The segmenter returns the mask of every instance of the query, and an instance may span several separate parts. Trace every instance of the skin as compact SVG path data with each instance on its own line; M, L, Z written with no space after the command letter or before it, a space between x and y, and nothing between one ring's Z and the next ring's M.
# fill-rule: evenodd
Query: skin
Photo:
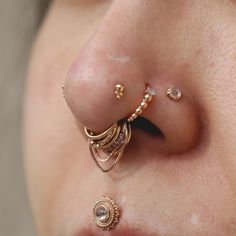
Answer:
M236 235L236 101L236 2L227 0L174 0L158 0L154 1L138 0L116 0L112 1L94 0L59 0L53 2L34 45L27 79L24 112L24 140L25 166L30 198L34 217L39 235L45 236L108 235L209 236ZM142 115L161 130L162 135L152 135L145 130L134 126L131 140L122 159L113 171L105 174L98 169L90 155L87 141L83 132L84 125L96 132L101 132L118 120L127 116L135 110L142 98L146 83L157 90L157 94ZM95 200L105 194L114 199L121 208L121 216L119 224L112 231L106 232L99 230L91 219L91 209ZM184 91L181 100L174 102L164 95L169 85L176 85ZM121 82L126 88L125 96L119 101L114 95L114 86ZM65 100L62 95L61 86L65 82Z

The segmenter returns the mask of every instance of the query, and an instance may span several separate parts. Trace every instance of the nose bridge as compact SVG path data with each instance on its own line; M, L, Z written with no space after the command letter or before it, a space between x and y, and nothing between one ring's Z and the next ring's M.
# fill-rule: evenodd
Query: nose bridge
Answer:
M163 33L162 25L167 26L169 17L164 17L171 11L163 1L163 0L152 1L134 0L115 0L107 11L95 33L90 41L89 47L94 53L94 49L105 51L115 54L124 54L124 52L137 59L140 54L145 52L146 50L149 54L153 47L154 38L162 32ZM151 8L155 8L154 14Z
M140 41L142 41L142 36L144 32L140 30L140 16L136 18L135 12L134 5L129 3L133 1L115 1L107 12L99 26L92 40L90 41L92 45L92 50L90 51L96 52L105 53L110 61L119 62L116 64L125 64L126 62L130 62L131 57L137 60L138 57L135 57L141 49Z
M178 61L184 65L184 58L190 57L197 46L193 43L193 39L190 35L195 33L196 26L197 22L191 19L191 13L194 14L200 9L201 3L198 8L188 0L179 0L175 1L167 0L146 1L142 0L115 0L106 13L97 30L87 47L87 53L91 53L92 57L96 58L106 63L113 62L120 66L129 64L130 72L134 71L130 68L134 65L139 67L140 73L143 73L143 76L147 76L145 72L148 71L167 69L165 67L166 62L172 63ZM100 59L99 55L104 57ZM199 38L196 38L196 43Z

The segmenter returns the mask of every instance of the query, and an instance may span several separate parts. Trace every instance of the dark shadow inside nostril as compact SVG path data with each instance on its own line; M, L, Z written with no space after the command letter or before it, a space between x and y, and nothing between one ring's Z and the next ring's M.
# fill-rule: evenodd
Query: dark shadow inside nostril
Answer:
M152 122L141 116L137 117L131 124L132 129L133 128L137 128L142 130L154 136L159 136L163 137L164 136L160 129L152 123Z

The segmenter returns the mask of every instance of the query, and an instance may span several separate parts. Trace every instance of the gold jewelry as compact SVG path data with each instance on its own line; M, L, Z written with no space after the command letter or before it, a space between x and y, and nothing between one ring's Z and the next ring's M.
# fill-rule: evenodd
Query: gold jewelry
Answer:
M90 152L97 165L103 172L107 172L113 169L120 159L121 158L125 148L129 142L131 138L131 127L130 122L132 122L137 116L141 114L151 101L153 96L156 95L155 90L148 86L145 92L144 97L140 105L131 116L126 119L128 120L121 120L115 123L110 127L106 130L100 134L96 134L92 132L92 131L85 127L84 130L89 142L89 146Z
M115 87L115 94L118 99L122 99L120 98L124 96L125 89L123 85L119 84L118 83Z
M156 91L152 88L148 86L147 87L147 88L145 92L143 100L142 99L141 103L135 111L129 116L127 120L129 121L127 122L131 122L139 116L137 115L140 115L144 110L145 109L146 109L148 105L151 101L153 97L154 96L156 95Z
M95 134L91 131L85 127L84 129L89 141L89 146L90 152L93 158L98 166L103 172L107 172L113 169L120 159L123 153L126 146L129 142L131 137L131 127L129 123L125 120L121 120L110 127L101 134Z
M113 130L117 128L117 123L114 123L114 124L102 133L100 134L95 135L94 133L85 127L85 133L89 139L92 139L93 141L97 141L102 139L108 136L108 134L110 134Z
M181 89L174 86L171 86L171 87L167 89L166 95L171 99L175 101L177 101L181 98L182 94L182 93Z
M113 200L106 196L101 197L103 198L98 199L94 205L93 206L93 210L92 215L93 213L93 219L98 227L99 227L104 230L110 230L114 228L119 221L120 213L119 214L119 209L114 200Z

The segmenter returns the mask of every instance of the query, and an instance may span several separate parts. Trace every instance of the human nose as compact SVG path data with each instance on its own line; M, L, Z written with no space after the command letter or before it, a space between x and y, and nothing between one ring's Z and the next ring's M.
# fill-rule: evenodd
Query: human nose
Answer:
M117 1L111 6L96 32L82 50L69 72L65 84L65 96L67 103L75 117L82 125L97 133L102 132L119 120L129 117L138 106L143 97L144 92L147 84L151 87L156 90L156 95L142 116L152 122L162 132L162 139L158 141L163 152L170 153L179 153L192 149L196 144L199 136L200 126L199 118L193 101L187 91L191 91L188 84L177 73L165 79L157 74L155 68L158 60L162 64L166 63L163 59L151 52L145 33L145 28L139 28L140 24L140 18L145 19L145 15L137 17L132 12L135 8L140 9L139 3L130 6L121 1ZM183 89L183 97L178 104L170 100L165 96L165 91L170 85L176 83ZM115 84L121 84L125 86L125 95L121 99L117 99L114 93ZM166 67L174 72L174 68Z

